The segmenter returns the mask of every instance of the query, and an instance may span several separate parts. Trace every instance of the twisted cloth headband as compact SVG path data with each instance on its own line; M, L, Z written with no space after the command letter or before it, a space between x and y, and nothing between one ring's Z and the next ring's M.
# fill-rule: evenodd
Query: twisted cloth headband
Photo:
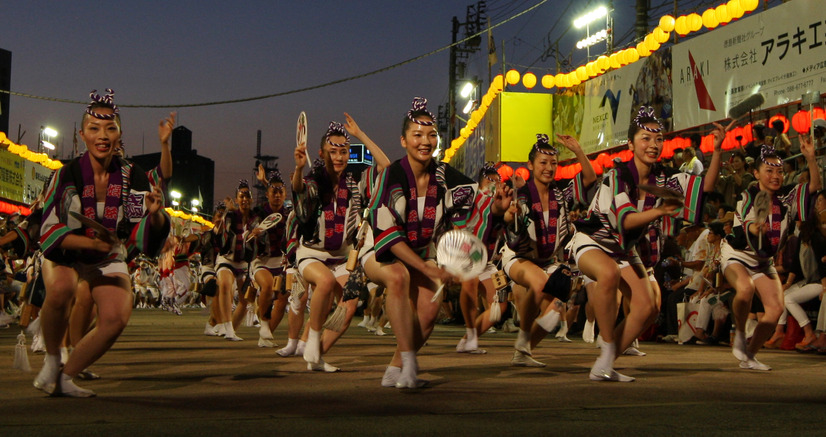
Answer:
M269 184L278 183L283 183L282 175L278 169L276 169L270 172L269 172L267 176L267 180Z
M634 119L634 123L640 128L646 131L653 133L658 133L663 130L663 126L661 122L654 114L654 110L652 107L648 107L642 106L639 110L637 115ZM659 126L658 128L653 128L649 127L641 121L644 118L649 118L654 120Z
M769 158L779 158L774 147L769 145L764 144L761 148L760 155L760 159L767 165L774 167L782 167L782 160L779 160L777 163L768 161Z
M350 143L349 136L341 123L331 121L328 127L325 137L325 141L329 144L335 147L349 147ZM342 136L346 139L344 143L335 143L330 140L330 136Z
M497 170L493 162L489 161L483 165L483 166L480 171L480 176L484 176L488 174L496 173L498 174Z
M412 107L407 113L407 118L414 123L424 126L430 126L434 125L435 118L432 113L428 111L426 106L427 102L427 99L420 97L415 97L412 103ZM430 121L424 120L418 120L413 116L414 112L424 111L431 119Z
M538 133L540 134L536 134L537 140L533 147L534 150L540 153L553 156L559 154L558 150L549 143L549 138L547 134Z
M86 113L98 119L107 120L113 120L119 113L119 109L113 102L114 90L107 88L104 97L97 94L97 90L92 90L90 93L90 99L92 100L87 106ZM91 108L96 104L101 104L113 108L113 114L101 114L96 112Z

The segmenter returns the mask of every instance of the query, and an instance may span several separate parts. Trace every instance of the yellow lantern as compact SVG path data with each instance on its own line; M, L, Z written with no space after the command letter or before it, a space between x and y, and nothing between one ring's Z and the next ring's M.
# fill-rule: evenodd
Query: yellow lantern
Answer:
M475 130L478 125L478 122L475 121L471 118L468 122L466 126L470 133L471 133Z
M727 24L730 20L728 13L726 4L722 4L715 8L715 14L717 19L720 24Z
M604 55L600 55L602 56L599 56L596 62L597 62L597 66L600 73L607 71L611 66L610 64L609 57Z
M490 106L492 104L493 98L489 93L482 98L482 106L486 108Z
M759 5L759 0L741 0L741 5L744 10L744 12L751 12L755 10Z
M531 89L535 86L537 82L537 78L536 77L533 73L529 72L523 76L522 81L524 87L530 90Z
M699 14L695 13L691 13L688 17L688 27L691 32L699 31L702 27L703 21L702 23L702 18Z
M667 42L669 37L669 34L661 28L657 27L654 31L654 38L657 42L661 44Z
M666 16L661 17L659 23L659 27L663 29L664 31L669 32L673 31L675 27L675 20L672 16L668 15L664 15Z
M563 73L558 73L554 78L554 83L555 83L557 87L567 87L565 80L565 74Z
M708 29L713 29L715 28L720 24L716 16L715 9L708 9L703 13L701 18L704 26Z
M675 31L681 36L686 36L689 32L688 25L686 16L681 16L677 18L675 25Z
M643 40L636 46L636 54L637 52L639 57L646 57L650 55L650 51Z
M471 115L471 119L470 121L474 123L475 126L472 128L476 129L475 128L482 119L484 115L484 113L480 110L475 110Z
M586 77L585 79L596 76L596 70L595 72L596 67L593 62L589 62L585 65L584 69L586 73ZM584 67L579 67L582 68Z
M589 73L587 67L588 66L580 66L575 70L576 76L580 81L586 80L589 76Z
M513 69L511 69L506 73L506 77L505 78L508 85L515 85L519 82L520 78L520 74L517 70Z
M466 139L470 136L471 132L467 127L463 127L460 131L460 137L464 139Z
M491 84L491 89L495 90L497 92L503 91L502 90L504 86L504 81L503 77L500 73L499 75L495 76L492 81Z
M619 52L616 52L611 54L608 58L610 67L614 69L617 69L621 67L620 62L619 56Z
M655 52L659 49L661 45L660 43L656 41L653 37L651 41L646 43L646 47L648 48L651 53Z
M629 48L628 51L628 64L633 63L639 60L640 56L640 55L635 48Z
M729 0L726 5L728 14L732 19L738 19L742 17L745 12L741 4L741 0Z
M541 83L544 88L549 89L553 88L554 84L554 76L549 74L543 75L541 82Z

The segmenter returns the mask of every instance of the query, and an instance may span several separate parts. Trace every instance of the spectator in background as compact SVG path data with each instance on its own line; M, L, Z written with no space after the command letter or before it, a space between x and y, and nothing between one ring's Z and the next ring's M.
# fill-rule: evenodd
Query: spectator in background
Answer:
M755 178L748 172L746 168L746 157L743 153L738 151L733 153L727 162L723 162L724 175L718 179L717 188L718 192L723 195L723 203L732 207L736 206L740 193L741 194Z
M682 154L683 162L679 168L681 172L687 173L693 175L698 176L702 174L704 169L703 165L699 158L696 155L696 151L694 147L689 147L684 150Z
M776 135L774 138L774 143L773 143L775 150L779 151L783 151L787 156L791 153L791 148L792 144L789 138L785 133L785 124L779 120L775 120L772 124L772 128L776 131Z

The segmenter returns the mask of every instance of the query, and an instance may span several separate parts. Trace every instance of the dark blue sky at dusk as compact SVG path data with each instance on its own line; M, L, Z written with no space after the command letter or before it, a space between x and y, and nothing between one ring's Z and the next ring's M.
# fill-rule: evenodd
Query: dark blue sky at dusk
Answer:
M153 0L96 2L11 1L4 4L0 47L12 52L11 91L85 102L91 89L114 88L116 105L177 105L245 98L300 89L379 69L450 45L452 16L464 21L468 1L258 1L238 2ZM215 199L231 194L240 178L252 179L257 129L262 129L262 153L279 156L283 175L291 173L297 113L308 112L311 157L317 156L317 145L330 120L344 121L343 111L351 114L361 126L394 160L404 155L399 140L402 120L414 96L426 96L431 112L447 102L449 51L445 51L379 74L315 90L253 102L177 109L178 123L193 131L193 148L216 162ZM573 54L574 67L584 62L584 52L573 49L576 41L584 37L584 30L569 29L574 17L605 1L551 1L493 31L500 62L504 40L506 61L522 72L528 64L537 76L555 71L555 59L540 60L548 40L554 41L567 31L559 46L564 55ZM16 140L19 126L26 132L21 142L35 149L41 124L56 129L66 157L71 149L73 124L79 122L85 106L11 96L9 138ZM158 152L157 124L171 109L121 108L127 154ZM494 25L540 2L536 0L488 0L488 15ZM635 0L614 0L616 37L632 34ZM469 58L468 75L487 79L487 46L483 41L482 50ZM652 0L652 18L673 11L673 0ZM702 0L680 1L680 8L696 11Z

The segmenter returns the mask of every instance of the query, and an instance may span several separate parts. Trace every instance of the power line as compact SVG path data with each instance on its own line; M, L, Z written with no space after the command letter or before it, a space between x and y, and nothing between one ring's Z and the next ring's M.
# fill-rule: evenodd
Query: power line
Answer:
M120 104L119 107L140 108L182 108L212 106L228 104L242 103L290 95L327 87L350 81L367 77L394 69L444 51L487 33L488 29L486 28L459 41L413 58L365 73L331 81L317 85L282 92L252 97L237 99L197 103L154 105L150 104ZM1 93L27 98L56 102L87 105L89 103L85 101L40 96L6 90L0 90ZM550 0L542 0L534 5L490 27L491 30L503 25L537 8Z

